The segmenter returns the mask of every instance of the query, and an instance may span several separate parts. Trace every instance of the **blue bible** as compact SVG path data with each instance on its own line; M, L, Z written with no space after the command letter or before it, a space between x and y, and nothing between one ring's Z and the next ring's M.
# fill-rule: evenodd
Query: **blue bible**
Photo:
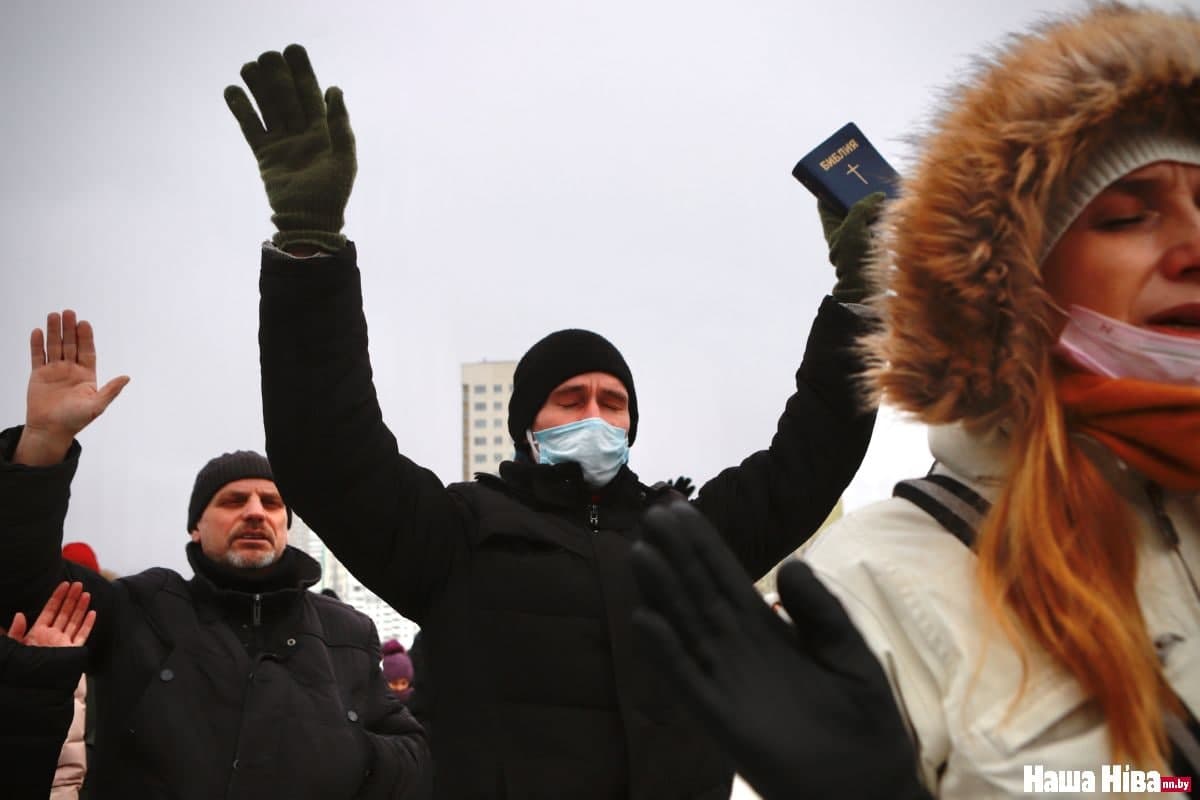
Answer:
M858 200L874 192L882 191L890 198L895 197L898 190L898 174L884 159L853 122L847 124L807 154L797 163L792 172L793 176L814 194L843 214Z

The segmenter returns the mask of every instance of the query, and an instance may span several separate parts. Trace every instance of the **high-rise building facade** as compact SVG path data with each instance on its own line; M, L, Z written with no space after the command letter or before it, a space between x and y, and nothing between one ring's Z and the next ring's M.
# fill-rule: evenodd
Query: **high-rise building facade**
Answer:
M501 462L513 458L513 444L507 429L507 410L513 387L513 375L516 365L513 361L485 361L462 365L463 461L462 480L471 480L476 472L496 473Z

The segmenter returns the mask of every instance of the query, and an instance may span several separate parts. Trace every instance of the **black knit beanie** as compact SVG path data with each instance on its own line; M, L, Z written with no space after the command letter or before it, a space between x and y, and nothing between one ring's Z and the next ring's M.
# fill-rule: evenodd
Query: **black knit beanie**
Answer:
M569 378L586 372L602 372L612 375L622 382L629 396L630 427L627 434L630 445L634 442L638 423L637 401L631 372L620 352L605 338L595 333L580 329L565 329L550 334L533 345L520 360L515 369L508 416L508 430L517 449L527 453L529 448L524 436L553 389Z
M197 474L189 503L187 529L189 533L194 530L205 509L215 494L226 484L240 479L255 478L275 481L270 464L264 456L252 451L237 451L232 453L225 453L210 460ZM292 522L292 510L287 506L287 522L289 529Z

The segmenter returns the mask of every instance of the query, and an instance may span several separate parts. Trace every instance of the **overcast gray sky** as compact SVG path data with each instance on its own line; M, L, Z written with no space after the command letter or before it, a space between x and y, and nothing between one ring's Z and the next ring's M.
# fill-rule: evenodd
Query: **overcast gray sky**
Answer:
M833 282L812 198L789 174L794 161L848 120L854 120L902 172L911 155L908 144L940 93L987 44L1051 11L1079 6L1054 0L870 2L611 0L602 3L425 1L421 2L108 2L7 0L0 36L0 183L3 187L0 341L0 426L23 421L29 331L51 310L72 307L97 328L101 381L125 372L133 381L109 411L81 436L84 452L67 521L67 538L91 542L104 565L125 573L160 564L184 569L185 508L195 472L208 458L226 450L263 447L256 336L259 247L273 229L254 161L221 97L243 62L294 41L307 45L320 82L342 86L358 141L359 175L348 211L346 233L358 243L376 378L386 418L408 455L451 482L460 473L460 362L513 359L551 329L574 326L596 329L622 348L636 379L642 420L630 465L648 482L684 473L702 481L769 442L816 307ZM885 420L847 503L858 506L928 465L922 432Z

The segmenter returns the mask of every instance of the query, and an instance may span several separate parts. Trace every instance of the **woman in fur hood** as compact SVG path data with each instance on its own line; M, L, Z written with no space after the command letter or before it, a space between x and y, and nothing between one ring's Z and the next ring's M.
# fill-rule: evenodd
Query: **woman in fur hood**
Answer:
M868 381L879 396L929 425L935 470L984 511L971 549L910 501L896 497L851 516L814 542L805 559L846 609L884 667L917 748L923 781L939 797L981 798L1058 791L1129 791L1154 775L1200 775L1200 763L1179 760L1193 746L1200 701L1200 208L1200 19L1107 3L1007 41L945 105L895 203L886 213L874 271L886 290L880 302L885 326L864 344L873 362Z
M749 779L768 797L824 796L836 780L855 797L990 798L1052 793L1160 791L1170 775L1200 778L1200 358L1200 19L1107 3L1009 40L947 101L896 201L885 212L874 264L883 327L865 342L873 393L929 425L934 467L920 494L909 491L850 515L814 538L801 561L780 569L780 592L797 629L780 633L712 532L683 508L647 513L645 538L632 556L646 599L637 628ZM812 588L817 579L839 602Z

